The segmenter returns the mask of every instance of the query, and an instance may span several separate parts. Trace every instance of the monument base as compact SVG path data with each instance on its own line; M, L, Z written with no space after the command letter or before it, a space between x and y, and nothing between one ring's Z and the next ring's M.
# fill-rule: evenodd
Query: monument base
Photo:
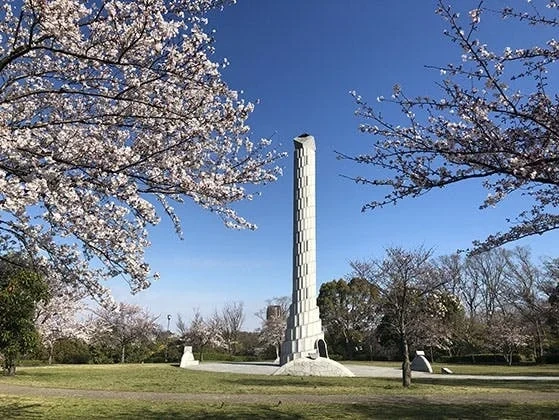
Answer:
M295 359L285 364L273 373L273 375L300 376L313 376L336 377L354 377L355 375L347 368L341 364L328 358L320 357L315 359L303 358Z
M181 368L185 368L189 366L192 366L199 365L199 361L193 360L195 361L183 361L181 360L180 366Z

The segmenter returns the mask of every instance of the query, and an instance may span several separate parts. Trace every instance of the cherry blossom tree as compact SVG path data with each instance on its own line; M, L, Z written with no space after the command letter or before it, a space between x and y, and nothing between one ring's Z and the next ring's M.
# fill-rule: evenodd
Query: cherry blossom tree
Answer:
M245 318L244 311L244 306L243 302L239 301L237 302L227 302L219 313L216 309L211 319L212 330L219 337L226 348L229 354L234 354L240 331Z
M514 6L495 11L482 0L471 3L469 13L460 13L444 1L440 0L437 12L449 24L444 36L461 50L461 62L431 68L440 73L439 96L407 96L399 84L394 87L391 97L378 96L379 106L374 106L352 91L358 105L357 115L365 119L359 130L374 136L373 149L368 153L355 156L340 154L340 158L350 159L360 164L370 164L382 169L377 177L357 176L353 178L357 183L388 188L388 193L384 197L366 204L363 211L394 204L407 197L418 197L432 190L469 180L480 180L489 193L481 205L481 209L496 205L511 194L520 194L529 207L507 220L510 224L508 231L495 233L483 240L474 242L474 251L492 248L531 235L540 234L559 228L559 216L555 209L559 203L559 98L553 88L551 79L559 54L559 42L550 36L559 25L558 12L559 4L556 0L542 1L511 2ZM508 46L490 45L479 37L484 21L495 31L529 31L530 35L524 45ZM389 106L394 106L408 122L402 123L402 118L385 119Z
M56 342L64 338L77 338L85 341L89 340L90 332L89 324L78 316L87 308L84 301L73 294L71 289L68 294L59 290L57 293L51 292L51 298L47 301L38 303L36 311L35 324L41 340L48 352L48 361L50 365L53 360L53 356L54 346Z
M182 341L186 344L191 344L195 349L199 351L200 356L200 361L203 361L203 352L205 347L212 346L221 346L223 342L217 327L217 322L212 318L206 321L201 314L199 309L195 309L193 318L189 326L187 327L181 316L178 317L177 324Z
M277 297L267 301L267 307L258 311L255 315L261 320L262 324L258 331L259 337L259 341L266 346L273 346L275 350L276 360L279 361L281 345L285 337L285 333L287 326L287 320L289 313L289 307L291 303L291 299L288 295L281 297Z
M60 282L84 289L102 302L108 294L98 280L123 275L134 292L146 288L154 276L144 258L144 250L149 244L146 227L159 223L161 213L168 215L180 235L181 225L173 206L189 199L201 207L217 214L229 228L255 228L231 207L232 203L251 199L256 192L253 186L274 181L281 171L273 164L281 155L269 149L269 140L251 141L246 120L254 108L221 80L220 70L224 65L211 60L213 39L207 30L206 12L229 2L222 0L4 0L0 12L0 249L26 253L45 273L45 278L55 283Z
M91 336L93 341L105 347L113 348L117 354L120 354L120 362L125 364L127 352L133 346L144 346L155 339L157 333L161 328L157 321L158 317L151 314L145 309L139 306L125 303L120 303L114 311L112 308L102 308L95 312L95 316L90 321L92 325L92 329Z

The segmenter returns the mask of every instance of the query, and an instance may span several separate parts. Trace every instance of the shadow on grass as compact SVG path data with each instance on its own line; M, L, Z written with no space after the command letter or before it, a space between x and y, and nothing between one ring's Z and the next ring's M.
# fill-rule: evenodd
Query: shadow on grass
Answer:
M37 403L17 402L4 402L0 400L0 419L23 419L44 418L41 413L42 405Z
M266 388L279 388L284 387L297 388L301 387L306 388L329 388L333 386L346 386L351 387L356 385L355 379L359 380L362 378L350 378L349 382L346 378L311 377L307 376L302 377L290 376L266 376L244 375L226 379L222 381L237 386L257 387ZM386 384L390 383L388 380Z
M462 404L456 405L423 403L414 405L366 405L362 404L340 405L307 405L303 404L290 406L245 405L205 406L188 407L187 409L163 409L151 408L133 411L121 414L116 414L113 418L122 420L143 419L244 419L390 419L498 419L506 418L511 419L539 418L552 419L559 419L557 411L559 404L530 405L510 404Z

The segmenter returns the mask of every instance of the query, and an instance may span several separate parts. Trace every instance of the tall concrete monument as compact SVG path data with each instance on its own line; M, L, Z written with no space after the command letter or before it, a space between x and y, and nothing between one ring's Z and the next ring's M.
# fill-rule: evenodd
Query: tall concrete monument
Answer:
M316 299L316 211L315 188L315 141L313 135L303 134L294 139L295 150L294 159L294 192L293 215L293 282L292 301L288 318L285 339L282 345L280 360L281 367L273 374L278 375L319 376L355 376L346 367L328 358L328 354Z
M281 365L293 360L306 357L317 352L317 341L324 338L321 321L316 303L316 213L315 190L315 141L313 135L303 134L294 139L295 150L294 159L293 245L293 283L292 302L288 319L285 340L282 346L280 361Z

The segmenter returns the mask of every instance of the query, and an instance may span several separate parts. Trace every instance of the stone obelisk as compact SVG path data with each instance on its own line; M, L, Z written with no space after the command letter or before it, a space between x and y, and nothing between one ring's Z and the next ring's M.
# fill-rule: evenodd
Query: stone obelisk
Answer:
M293 283L292 302L288 319L285 340L282 345L280 362L281 366L293 360L317 354L317 341L324 338L321 321L316 301L316 212L315 189L315 141L313 136L304 133L294 139L295 150L294 159L293 247Z

